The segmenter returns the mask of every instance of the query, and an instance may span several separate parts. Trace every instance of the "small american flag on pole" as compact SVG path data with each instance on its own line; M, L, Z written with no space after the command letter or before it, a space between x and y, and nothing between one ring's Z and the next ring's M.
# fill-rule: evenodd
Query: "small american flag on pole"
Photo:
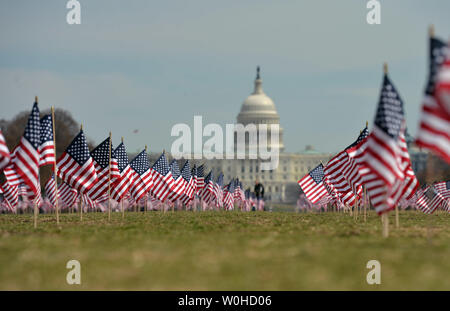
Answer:
M445 43L436 38L430 37L429 54L429 75L422 107L421 119L416 141L417 146L429 149L438 155L448 163L450 163L450 56L450 52Z
M364 153L363 160L368 170L368 174L373 174L374 178L370 181L365 182L369 196L378 214L381 214L393 209L403 196L408 192L414 193L418 185L417 181L411 168L411 164L404 135L405 129L405 123L403 107L403 102L394 86L387 75L387 69L385 64L385 72L376 115L373 130L367 139L367 145Z
M148 158L146 150L145 149L140 153L130 162L130 166L132 169L133 174L132 177L132 181L129 189L132 197L137 203L154 185L153 180L151 174L150 164Z
M118 164L114 154L111 142L110 137L108 137L101 143L90 152L91 156L93 160L97 176L97 182L85 193L94 201L104 194L108 192L108 185L109 181L113 182L116 178L120 177L120 173L118 168ZM110 150L111 152L111 161L109 164L110 156Z
M182 171L181 169L181 174L186 183L185 189L184 193L180 196L180 200L185 204L187 204L192 200L194 196L195 186L195 181L191 172L190 163L188 159L183 166Z
M169 166L174 181L174 185L172 190L169 195L168 198L171 202L175 202L184 192L186 188L187 183L183 177L180 171L179 166L176 160L172 160L172 161Z
M55 150L53 132L53 126L52 115L46 115L40 119L40 142L39 149L40 157L39 166L49 165L53 165L55 162Z
M14 165L14 171L19 175L21 180L28 185L28 186L34 194L38 194L39 174L39 164L40 158L39 147L41 142L40 133L40 124L38 104L36 100L30 113L24 133L14 153L13 161Z
M450 199L450 181L445 181L447 182L440 182L435 184L434 186L439 193L441 195L446 199Z
M204 202L208 204L212 201L213 197L214 187L213 175L212 171L210 171L204 180L204 186L201 192L200 198L201 197L202 198Z
M132 183L133 171L129 163L128 155L127 155L124 143L123 142L114 150L114 154L117 159L119 172L120 172L120 177L115 180L111 186L111 197L117 201L120 202L128 192L129 189Z
M171 172L169 168L169 164L166 157L164 151L161 155L153 165L151 171L152 171L152 175L154 186L151 191L153 196L163 202L165 201L170 193L173 189L174 185L174 180Z
M10 153L8 147L7 147L5 139L1 130L0 131L0 171L7 166L10 160Z
M58 172L62 180L76 190L82 193L86 193L97 181L97 175L94 164L87 145L85 135L81 129L79 133L72 141L61 156L57 161Z
M328 194L328 192L324 184L324 168L322 164L320 164L298 181L298 183L308 199L314 204L318 202L322 197Z

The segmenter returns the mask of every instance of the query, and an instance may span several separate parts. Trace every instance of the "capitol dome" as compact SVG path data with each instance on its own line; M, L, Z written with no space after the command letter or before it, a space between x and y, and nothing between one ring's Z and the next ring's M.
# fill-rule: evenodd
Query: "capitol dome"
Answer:
M237 117L237 123L245 125L252 124L276 124L279 126L280 118L276 110L275 104L271 98L264 93L262 86L262 80L260 76L260 68L258 65L256 78L254 84L254 90L252 94L246 98L242 104L241 109ZM271 130L269 125L267 135L269 140L268 145L269 149L275 147L282 151L284 150L283 137L282 138L283 129L279 127L279 136L277 145L273 145L270 134ZM252 148L257 148L257 146L249 146ZM247 137L246 139L246 145L248 142Z
M237 117L237 122L245 125L250 123L259 124L263 123L268 124L279 123L279 116L276 110L275 105L272 99L265 94L262 87L262 81L260 77L260 69L258 66L257 71L257 76L255 82L254 92L244 100L239 114Z

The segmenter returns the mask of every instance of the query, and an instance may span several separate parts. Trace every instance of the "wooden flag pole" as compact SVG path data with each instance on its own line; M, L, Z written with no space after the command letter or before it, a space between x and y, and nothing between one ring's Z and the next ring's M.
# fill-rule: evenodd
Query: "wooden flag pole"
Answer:
M54 108L53 106L51 107L52 121L53 140L54 146L54 151L55 157L54 168L55 188L55 198L56 196L55 209L56 215L57 225L59 225L59 212L58 197L59 199L58 190L58 186L57 181L58 181L57 177L58 175L56 161L56 144L55 125L55 119Z
M124 219L124 209L123 198L121 198L121 207L122 215L122 219ZM121 140L122 144L124 140L123 136L122 135Z
M432 23L429 27L429 36L430 38L434 38L435 34L435 31L434 26Z
M34 204L34 229L38 228L37 227L37 219L38 211L37 200L37 196L34 201L35 201Z
M398 230L399 226L399 214L398 207L396 204L395 209L395 219L396 227Z
M80 200L79 204L80 210L80 221L83 221L83 196L80 192Z
M144 208L144 212L145 214L147 210L148 198L147 193L145 196L144 205L145 203ZM145 151L146 157L148 157L147 154L148 147L149 146L145 145Z
M364 187L364 222L368 221L367 220L367 206L368 202L367 197L367 190L365 186Z
M385 212L381 215L382 225L382 234L384 238L387 238L389 235L389 219L388 214L389 213Z
M108 184L108 221L111 221L111 192L110 194L111 186L111 153L112 153L111 149L112 143L111 144L112 137L111 130L109 133L109 160L108 165L109 165Z

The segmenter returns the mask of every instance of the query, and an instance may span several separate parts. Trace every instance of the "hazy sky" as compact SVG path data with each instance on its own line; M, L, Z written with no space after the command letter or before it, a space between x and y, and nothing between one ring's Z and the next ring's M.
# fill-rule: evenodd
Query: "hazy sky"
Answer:
M67 25L66 20L66 1L13 1L0 2L0 118L11 118L20 111L30 109L35 95L39 96L41 110L52 105L70 110L76 119L83 122L86 134L98 143L112 130L115 144L124 135L128 151L135 151L148 144L151 151L169 149L174 138L170 136L171 126L180 122L192 124L194 115L203 115L205 123L234 123L244 99L252 92L256 66L260 65L265 91L275 102L281 119L287 151L296 152L311 144L321 151L336 152L353 141L367 120L372 123L382 77L382 62L388 61L391 77L404 100L409 130L415 135L427 64L427 29L430 22L435 25L437 35L444 39L450 36L450 1L381 1L381 25L367 25L366 20L366 0L326 1L210 1L119 1L81 0L81 25Z

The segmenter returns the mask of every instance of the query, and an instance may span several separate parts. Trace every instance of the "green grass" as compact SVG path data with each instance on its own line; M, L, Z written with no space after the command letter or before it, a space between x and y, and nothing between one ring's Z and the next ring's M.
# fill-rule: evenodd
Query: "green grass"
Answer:
M393 212L391 216L390 238L382 239L380 218L371 212L366 223L347 214L333 213L312 214L255 212L157 212L135 213L129 212L123 222L120 214L113 214L112 222L108 223L106 214L86 213L81 224L78 215L65 214L61 216L61 229L56 228L54 215L40 215L38 230L33 230L32 215L0 215L0 290L266 290L450 290L450 230L448 214L423 215L419 212L400 212L400 228L395 230ZM381 285L369 286L366 282L366 262L374 258L381 262ZM74 258L81 262L81 285L66 285L66 262Z

